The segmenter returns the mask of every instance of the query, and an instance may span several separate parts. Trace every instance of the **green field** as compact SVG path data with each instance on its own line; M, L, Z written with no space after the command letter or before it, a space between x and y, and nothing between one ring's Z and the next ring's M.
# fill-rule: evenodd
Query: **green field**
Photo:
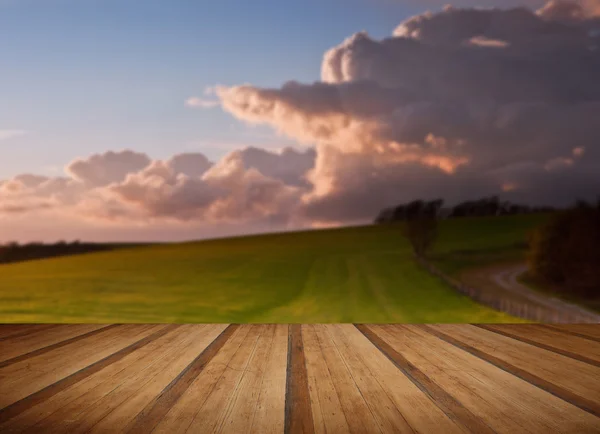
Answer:
M150 246L4 265L0 265L0 322L365 322L513 322L517 319L479 305L455 292L417 266L397 226L369 226L363 227L224 239L190 243ZM523 240L525 231L537 222L539 217L515 217L464 219L443 222L436 252L441 257L450 257L453 252L510 248Z

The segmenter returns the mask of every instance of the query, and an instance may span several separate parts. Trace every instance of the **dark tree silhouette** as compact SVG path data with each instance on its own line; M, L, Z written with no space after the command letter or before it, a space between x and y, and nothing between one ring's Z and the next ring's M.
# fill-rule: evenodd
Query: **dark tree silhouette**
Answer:
M415 254L420 257L425 257L433 245L437 237L437 218L426 216L420 216L409 220L405 223L404 234L411 245Z
M595 297L600 296L600 204L594 205L581 201L577 201L576 205L570 209L555 214L547 224L534 231L530 238L530 250L528 258L530 273L535 277L548 283L556 285L559 290L566 291L589 297Z

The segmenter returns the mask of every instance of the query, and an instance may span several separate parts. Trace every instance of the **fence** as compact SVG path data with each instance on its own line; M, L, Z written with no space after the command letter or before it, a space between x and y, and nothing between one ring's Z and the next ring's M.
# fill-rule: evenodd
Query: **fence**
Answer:
M422 258L416 257L417 262L424 268L432 274L443 280L447 284L459 292L480 303L513 316L537 322L550 323L599 323L598 316L591 314L573 312L569 312L544 306L537 305L533 302L529 303L506 298L496 294L479 290L469 286L447 275L433 265Z

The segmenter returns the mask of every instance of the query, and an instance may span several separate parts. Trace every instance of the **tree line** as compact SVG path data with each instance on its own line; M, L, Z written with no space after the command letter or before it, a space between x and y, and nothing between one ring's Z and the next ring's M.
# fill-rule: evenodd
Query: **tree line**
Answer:
M526 254L529 274L537 280L559 292L593 300L600 299L600 196L596 204L578 200L573 206L563 209L555 209L547 207L527 207L498 201L496 197L464 202L451 209L446 217L506 215L510 214L552 212L547 222L528 233ZM403 221L401 227L416 256L424 258L432 248L438 233L438 222L443 201L439 199L432 201L415 201L385 210L376 218L376 223Z
M417 200L407 203L384 209L377 215L374 222L378 224L412 220L416 218L450 218L476 216L487 216L510 215L540 213L547 213L556 211L556 208L545 206L537 206L537 207L512 203L508 201L501 201L498 196L492 196L474 200L464 201L452 207L446 208L442 207L444 203L443 199L438 199L430 201Z
M85 243L74 241L69 243L64 241L60 241L53 244L46 244L38 242L34 242L25 244L20 244L17 242L10 242L0 246L0 264L12 263L30 260L95 252L113 250L119 248L130 246L134 246L136 244Z

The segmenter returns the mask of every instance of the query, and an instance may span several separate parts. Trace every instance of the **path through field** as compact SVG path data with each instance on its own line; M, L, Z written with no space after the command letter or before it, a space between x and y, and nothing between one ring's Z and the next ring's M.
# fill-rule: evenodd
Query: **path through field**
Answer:
M521 262L517 264L505 264L489 266L465 271L461 274L460 279L470 285L475 286L479 289L497 292L508 299L513 299L524 303L528 303L533 307L539 306L552 311L560 312L566 315L572 315L585 318L600 324L600 315L584 308L554 297L537 292L518 281L518 278L527 270L527 266Z

